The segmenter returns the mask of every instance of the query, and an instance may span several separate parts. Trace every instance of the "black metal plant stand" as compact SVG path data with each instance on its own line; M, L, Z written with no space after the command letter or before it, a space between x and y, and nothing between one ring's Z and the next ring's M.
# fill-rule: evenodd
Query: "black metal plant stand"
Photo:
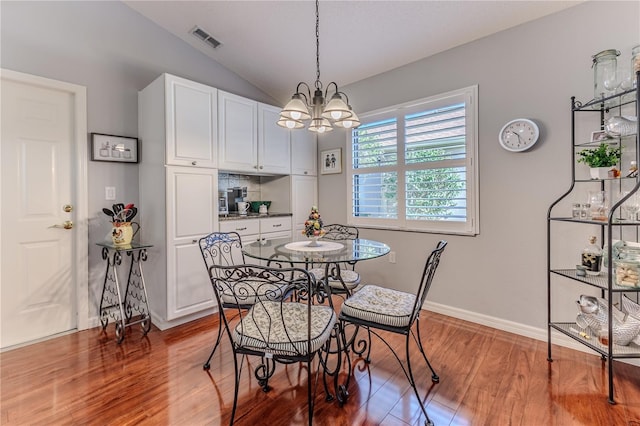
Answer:
M142 268L142 262L147 260L147 250L151 245L134 243L126 246L116 246L109 242L97 243L102 249L102 258L107 262L99 311L102 328L105 331L110 319L115 322L116 343L122 343L125 333L125 328L140 324L142 329L143 335L147 334L151 327L150 311L148 305L148 300ZM129 270L126 288L123 294L119 285L118 268L122 264L123 252L130 258Z

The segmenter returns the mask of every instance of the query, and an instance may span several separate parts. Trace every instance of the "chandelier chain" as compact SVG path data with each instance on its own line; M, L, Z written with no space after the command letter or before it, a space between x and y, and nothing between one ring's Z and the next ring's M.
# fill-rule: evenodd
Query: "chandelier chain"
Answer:
M298 129L306 127L303 121L311 120L308 129L313 132L323 133L333 130L332 124L347 129L356 128L360 125L360 121L349 104L349 100L346 94L339 91L338 84L332 81L328 84L324 93L320 70L320 55L319 0L315 0L316 48L316 72L315 91L312 90L311 86L303 81L299 82L291 99L281 112L277 125L290 129ZM335 91L331 97L328 92L333 87Z
M316 89L322 89L322 84L320 80L320 71L319 48L319 0L316 0L316 60L317 72L316 74L317 78L315 83Z

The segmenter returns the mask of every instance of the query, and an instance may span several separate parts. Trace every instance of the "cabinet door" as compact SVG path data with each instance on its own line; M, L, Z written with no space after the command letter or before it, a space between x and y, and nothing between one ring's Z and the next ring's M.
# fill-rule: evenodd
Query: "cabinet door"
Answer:
M258 106L258 171L262 173L285 174L290 174L291 170L290 160L291 156L290 137L290 132L288 129L278 126L277 122L279 118L280 108L260 103Z
M218 146L219 160L219 169L227 171L250 172L257 173L257 163L258 159L257 144L257 102L252 100L225 92L219 90L218 99L218 108L219 142Z
M303 176L291 175L292 188L291 192L292 196L293 232L296 240L303 240L302 231L304 228L304 223L307 219L312 206L317 205L318 200L317 189L317 177L309 176Z
M166 148L166 165L192 166L213 168L217 167L217 89L167 74L165 82L166 104L166 127L167 131Z
M170 320L215 306L215 300L210 281L199 249L198 240L217 229L217 212L216 208L217 184L217 169L201 169L189 167L169 167L166 174L167 196L166 204L167 212L167 319Z
M305 129L291 130L291 150L292 154L291 159L291 174L301 175L317 176L317 139L316 134Z

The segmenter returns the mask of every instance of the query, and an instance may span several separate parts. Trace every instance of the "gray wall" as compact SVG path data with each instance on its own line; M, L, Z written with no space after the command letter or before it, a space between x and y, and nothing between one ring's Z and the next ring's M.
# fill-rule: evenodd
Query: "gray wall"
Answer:
M449 307L451 312L485 321L512 322L541 329L546 327L546 214L551 202L570 187L570 97L574 95L580 100L587 101L593 97L591 55L606 49L615 48L623 52L618 64L629 67L631 47L640 42L640 2L598 2L590 1L564 11L502 32L342 88L348 95L355 110L361 113L475 84L479 85L480 236L471 237L377 230L362 230L362 236L387 242L397 254L397 264L390 264L387 258L362 263L357 266L366 281L406 290L416 285L427 254L441 237L449 241L429 300ZM512 154L499 147L497 135L503 124L517 117L531 118L540 124L542 139L531 151ZM319 183L321 212L327 222L345 222L347 218L346 174L322 175ZM564 237L572 242L565 267L570 267L579 261L579 252L593 231L583 227ZM558 291L566 295L566 306L558 307L569 320L575 317L574 297L586 288L568 286ZM346 146L344 132L332 132L319 138L319 150Z
M162 73L167 72L273 105L274 100L255 87L118 1L30 2L1 1L0 5L1 21L1 52L0 67L77 84L87 86L88 132L94 132L137 137L137 93ZM89 281L91 314L96 315L104 269L98 248L94 243L104 239L110 229L107 218L100 210L114 203L104 199L105 186L116 186L118 202L138 203L138 166L129 164L89 162L88 166L90 223L89 228ZM144 141L141 141L141 155L144 155Z
M479 87L480 235L476 237L445 236L422 233L363 230L362 236L387 241L397 253L397 264L389 264L386 258L358 265L366 280L405 290L415 285L426 254L441 237L450 240L430 300L461 311L540 328L545 326L546 292L546 213L549 203L569 186L570 95L586 101L591 97L592 72L589 56L607 48L623 50L622 64L627 64L631 46L640 42L640 9L637 2L589 2L578 6L345 87L355 111L364 112L478 83ZM119 2L1 2L1 63L0 67L83 85L88 88L88 132L137 136L137 92L164 71L264 102L275 103L267 95ZM100 208L112 204L104 200L104 186L115 186L121 202L138 202L138 178L136 165L89 162L90 258L90 306L96 305L104 267L93 242L102 239L110 228ZM542 140L530 152L515 154L500 149L496 133L506 121L518 117L529 117L541 124ZM326 222L346 222L346 183L345 174L320 176L320 206ZM343 132L336 131L320 138L319 150L346 146ZM580 230L567 237L575 241L576 254L590 232ZM575 308L570 304L567 315L575 315Z

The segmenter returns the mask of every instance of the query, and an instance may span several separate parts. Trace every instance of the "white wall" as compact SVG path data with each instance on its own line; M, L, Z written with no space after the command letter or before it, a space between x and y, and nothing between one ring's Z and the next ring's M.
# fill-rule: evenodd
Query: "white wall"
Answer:
M275 101L238 76L118 1L21 2L1 1L1 50L0 67L68 82L87 87L88 131L136 137L138 133L137 112L137 93L164 71L267 103ZM138 166L130 164L90 162L88 164L90 228L89 235L89 281L91 314L96 315L104 271L103 262L95 242L103 240L110 228L107 218L100 210L104 207L112 206L113 201L104 201L105 186L116 186L118 202L138 203ZM141 141L141 155L144 155L144 141Z
M570 119L570 97L574 95L581 101L592 99L593 71L591 67L591 55L606 49L616 48L623 53L619 60L620 66L629 66L631 47L640 43L640 3L590 1L556 14L502 32L342 88L348 95L354 109L360 113L476 84L479 90L480 236L470 237L363 229L361 236L387 242L397 254L397 264L391 264L387 258L359 263L358 268L366 281L404 290L414 289L427 255L440 238L450 241L442 259L436 280L428 299L447 306L452 312L481 319L488 323L494 320L540 329L546 328L546 214L551 202L570 187ZM499 148L497 134L503 124L517 117L531 118L540 124L542 139L530 152L512 153ZM325 222L343 222L347 220L345 173L338 175L321 175L319 203ZM319 151L337 147L347 148L344 132L335 131L319 138ZM585 287L568 287L559 292L568 293L565 312L568 321L576 317L574 299ZM592 231L575 228L575 233L567 237L575 241L575 251L567 254L578 263L579 251Z

